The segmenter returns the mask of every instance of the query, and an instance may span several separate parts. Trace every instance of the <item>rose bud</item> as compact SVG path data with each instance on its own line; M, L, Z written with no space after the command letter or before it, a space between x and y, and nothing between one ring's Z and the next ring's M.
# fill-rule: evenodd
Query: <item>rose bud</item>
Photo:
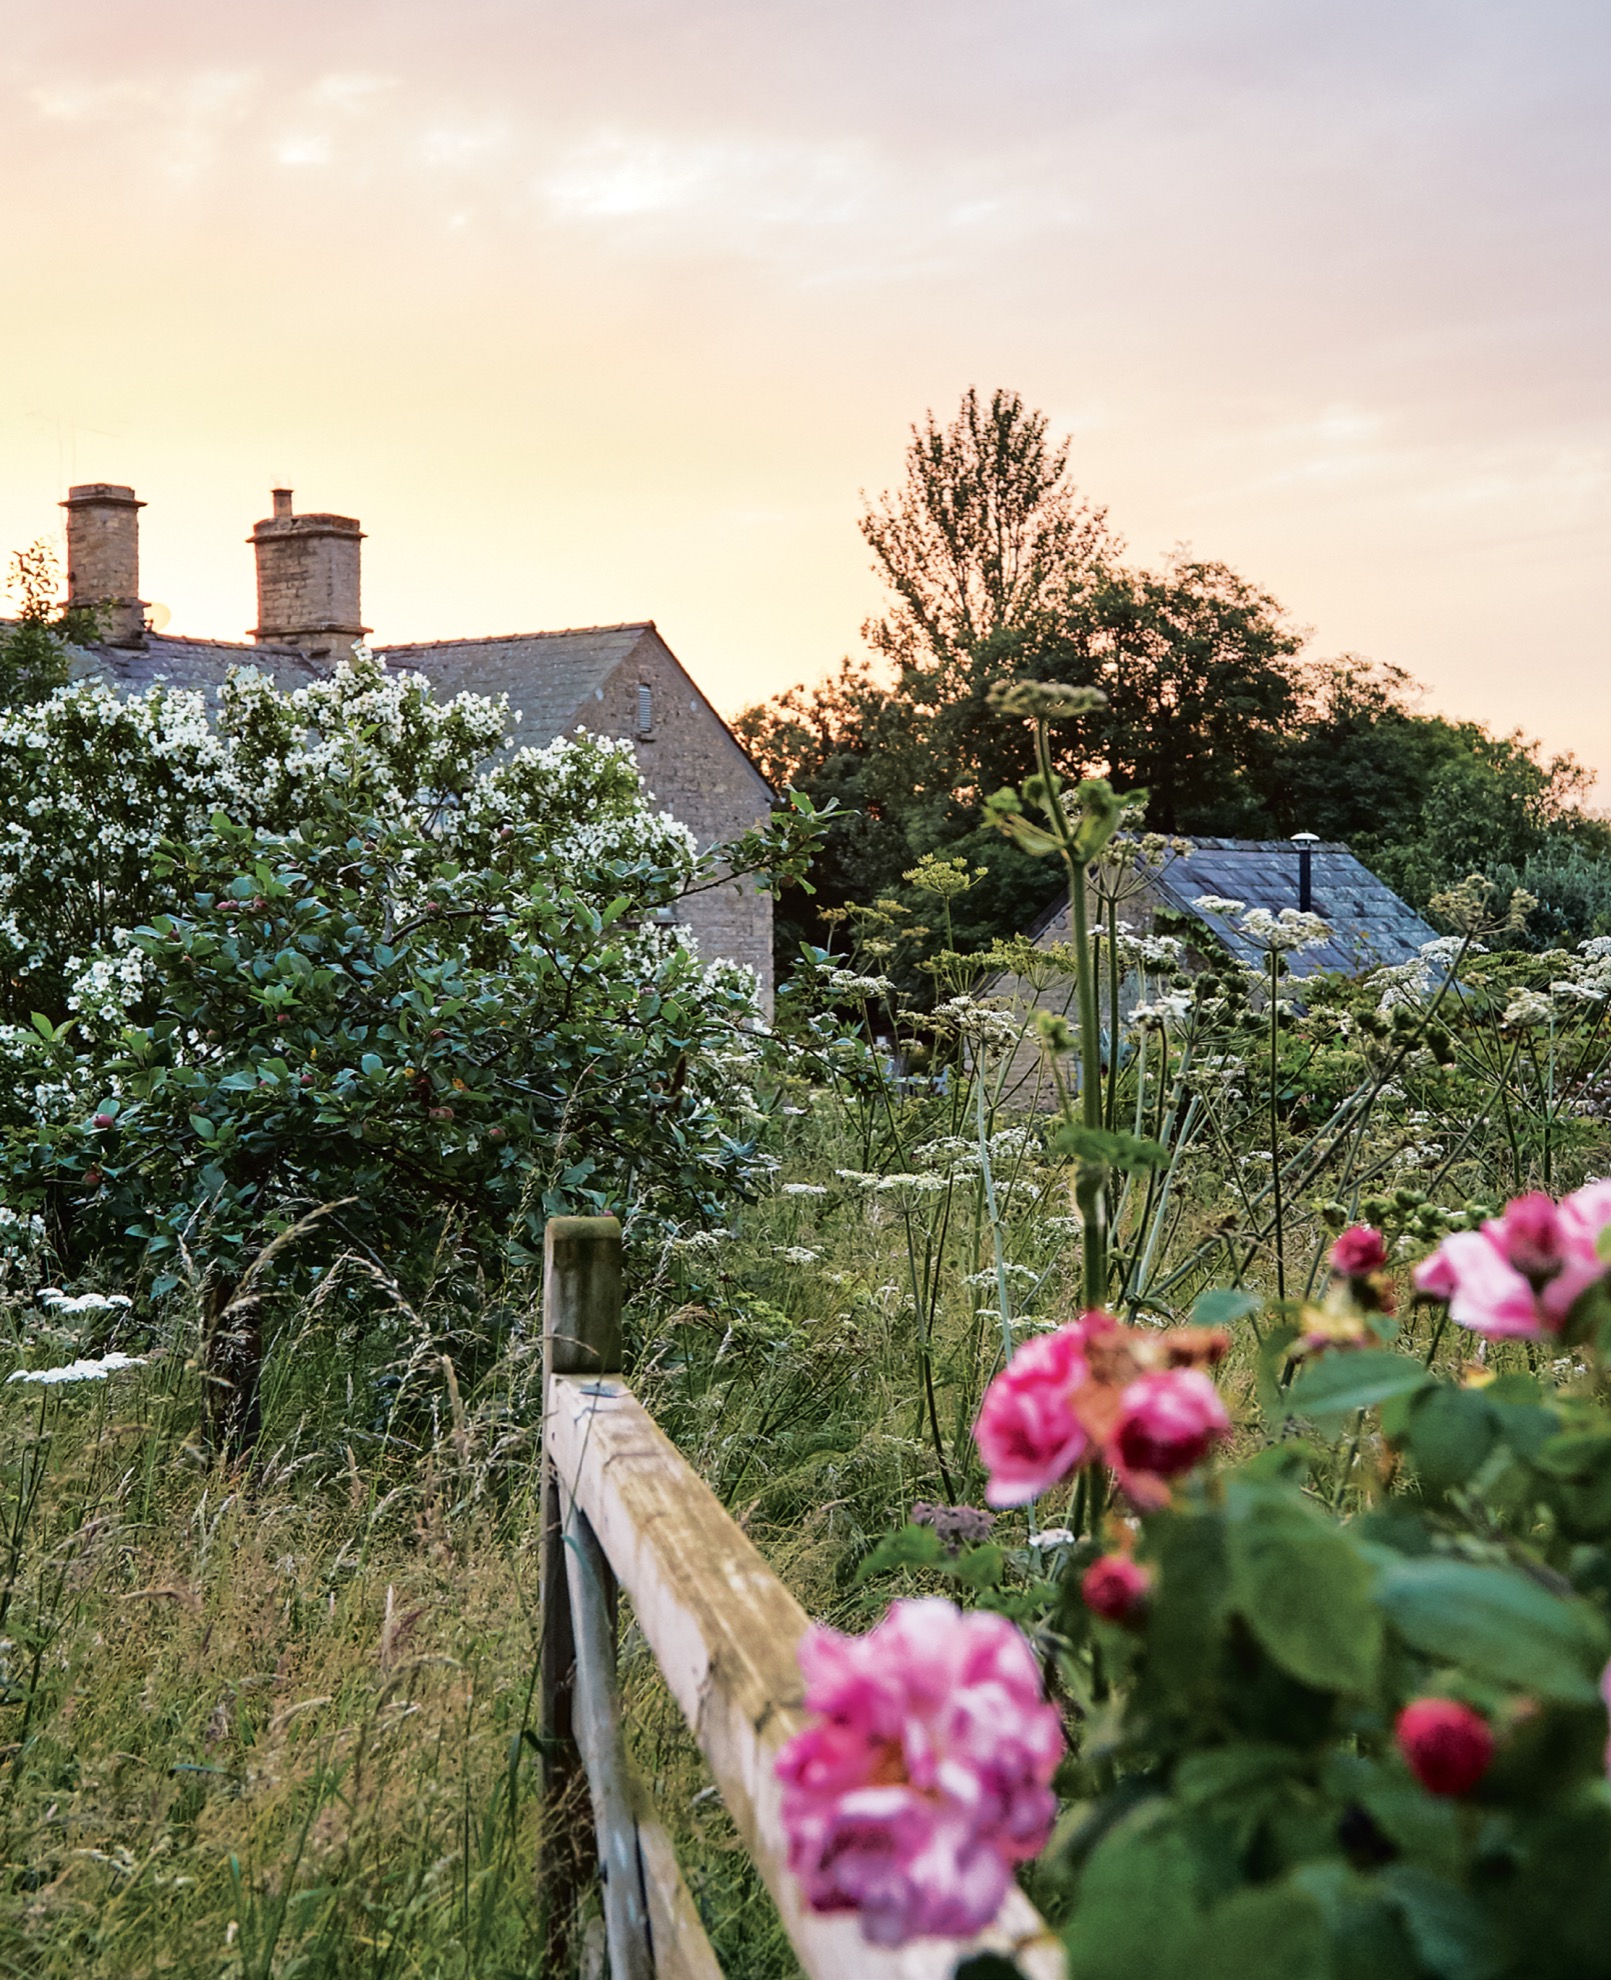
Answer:
M111 1113L102 1111L95 1114L92 1123L94 1128L103 1130L112 1128L116 1123L116 1116Z
M429 1110L429 1118L438 1121L451 1121L454 1117L454 1112L451 1106L444 1105L433 1107Z
M98 1187L103 1179L102 1173L98 1167L92 1167L85 1170L83 1179L87 1186Z
M1446 1699L1428 1698L1415 1701L1400 1712L1395 1727L1396 1742L1412 1774L1430 1793L1457 1798L1470 1792L1486 1774L1496 1748L1493 1732L1485 1719L1466 1704Z
M1081 1580L1081 1596L1087 1608L1106 1621L1123 1625L1139 1620L1147 1605L1152 1579L1151 1572L1124 1554L1110 1554L1100 1558L1086 1570Z
M1333 1271L1349 1278L1362 1278L1385 1268L1387 1261L1386 1245L1382 1234L1368 1225L1360 1224L1341 1232L1330 1249L1329 1260Z

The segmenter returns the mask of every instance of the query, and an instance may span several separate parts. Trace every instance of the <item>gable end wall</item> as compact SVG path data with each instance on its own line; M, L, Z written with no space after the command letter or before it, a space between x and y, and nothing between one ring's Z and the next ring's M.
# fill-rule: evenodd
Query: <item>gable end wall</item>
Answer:
M733 837L764 820L771 808L771 794L752 764L659 636L648 630L605 681L601 692L577 711L580 725L633 742L644 783L659 808L671 813L694 833L702 849ZM765 1007L770 1011L773 991L772 900L751 879L735 880L686 899L678 911L707 957L726 957L753 968L760 983ZM650 688L654 726L646 738L638 730L640 685Z

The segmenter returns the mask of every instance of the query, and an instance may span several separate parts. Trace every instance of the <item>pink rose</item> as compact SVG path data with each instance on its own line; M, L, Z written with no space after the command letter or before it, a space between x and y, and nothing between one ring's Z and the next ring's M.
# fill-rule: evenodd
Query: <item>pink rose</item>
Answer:
M1395 1727L1396 1741L1414 1777L1432 1794L1458 1798L1472 1791L1486 1773L1495 1749L1494 1735L1486 1720L1462 1702L1430 1698L1414 1701L1399 1713Z
M1575 1301L1611 1269L1595 1248L1600 1235L1611 1223L1611 1181L1582 1187L1556 1205L1538 1192L1512 1200L1500 1218L1486 1220L1479 1230L1452 1233L1414 1273L1419 1291L1448 1301L1455 1322L1495 1338L1558 1336Z
M1418 1291L1430 1298L1446 1301L1451 1300L1458 1284L1458 1277L1442 1246L1414 1269L1413 1280Z
M1120 1397L1120 1412L1107 1446L1107 1459L1124 1490L1138 1506L1152 1508L1168 1501L1167 1481L1195 1467L1231 1430L1231 1421L1212 1379L1196 1369L1174 1369L1144 1374L1128 1385Z
M1029 1339L987 1387L973 1433L988 1473L985 1501L995 1509L1024 1505L1068 1475L1090 1454L1091 1443L1073 1408L1072 1396L1087 1378L1084 1321Z
M1065 1747L1058 1713L1045 1699L1039 1668L1026 1639L1005 1617L963 1612L942 1599L896 1601L876 1628L860 1638L814 1626L801 1641L799 1659L814 1723L790 1740L777 1759L790 1863L813 1910L856 1910L867 1941L896 1946L921 1935L969 1936L993 1919L1011 1881L1013 1865L1043 1848L1056 1809L1049 1783Z
M1332 1245L1329 1256L1330 1265L1335 1272L1349 1278L1361 1278L1386 1268L1387 1250L1382 1234L1368 1225L1356 1225L1343 1232Z
M1509 1201L1498 1221L1496 1236L1509 1263L1530 1282L1540 1286L1555 1276L1566 1262L1565 1235L1561 1216L1554 1202L1542 1192L1532 1192Z
M1151 1572L1126 1555L1112 1554L1100 1558L1087 1569L1081 1580L1081 1594L1086 1607L1102 1619L1118 1624L1127 1624L1139 1619L1145 1610L1152 1582Z

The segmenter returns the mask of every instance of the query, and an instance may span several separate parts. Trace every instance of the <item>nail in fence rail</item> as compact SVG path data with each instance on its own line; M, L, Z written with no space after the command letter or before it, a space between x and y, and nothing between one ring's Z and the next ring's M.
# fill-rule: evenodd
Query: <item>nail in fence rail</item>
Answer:
M545 1258L544 1604L540 1718L550 1794L563 1797L575 1778L574 1741L580 1735L599 1839L613 1980L716 1980L718 1971L665 1835L625 1762L614 1677L613 1577L632 1601L635 1618L710 1767L719 1791L778 1908L801 1965L812 1980L947 1980L969 1953L989 1949L1011 1954L1029 1980L1066 1980L1061 1949L1028 1900L1012 1888L991 1928L968 1944L928 1939L894 1950L866 1946L852 1917L807 1911L789 1867L774 1763L779 1749L805 1722L796 1651L808 1617L619 1378L620 1232L613 1219L555 1219L548 1228ZM545 1863L552 1980L572 1970L562 1962L584 1870L577 1855L556 1851ZM641 1939L633 1915L635 1893L648 1922Z

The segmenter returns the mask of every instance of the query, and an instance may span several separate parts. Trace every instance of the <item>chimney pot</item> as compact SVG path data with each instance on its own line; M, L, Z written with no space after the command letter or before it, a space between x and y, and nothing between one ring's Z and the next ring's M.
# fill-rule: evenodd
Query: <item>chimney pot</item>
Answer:
M138 543L138 511L143 506L129 486L98 483L74 485L61 505L67 512L68 578L69 605L97 609L99 637L112 644L138 646L144 641L146 608L139 598Z
M293 514L293 491L286 488L277 488L272 491L273 518L287 518Z

